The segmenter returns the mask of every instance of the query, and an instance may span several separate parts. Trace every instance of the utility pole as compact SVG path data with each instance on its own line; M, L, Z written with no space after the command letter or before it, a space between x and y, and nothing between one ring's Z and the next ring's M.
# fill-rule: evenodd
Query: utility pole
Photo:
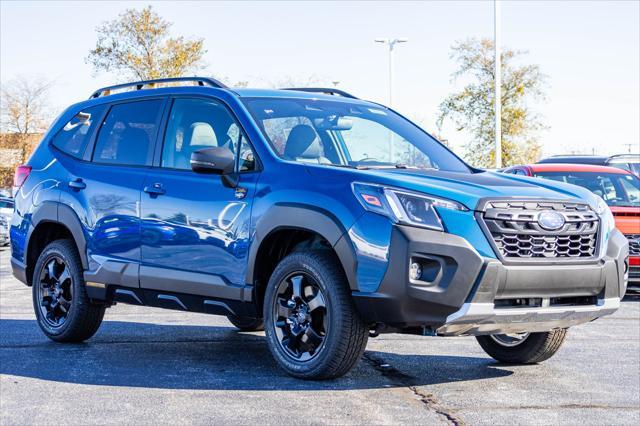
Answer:
M495 168L502 168L502 154L501 131L501 30L500 26L501 14L501 0L494 0L494 81L495 86L494 99L495 131Z

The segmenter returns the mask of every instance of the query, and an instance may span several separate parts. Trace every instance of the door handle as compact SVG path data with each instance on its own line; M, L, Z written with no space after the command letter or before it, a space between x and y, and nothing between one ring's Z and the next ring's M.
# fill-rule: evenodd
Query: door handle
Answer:
M144 192L149 194L152 197L157 197L158 195L162 195L166 193L166 191L163 187L161 183L155 183L151 186L145 186L143 190Z
M81 178L76 178L68 182L68 187L78 191L86 188L86 185Z

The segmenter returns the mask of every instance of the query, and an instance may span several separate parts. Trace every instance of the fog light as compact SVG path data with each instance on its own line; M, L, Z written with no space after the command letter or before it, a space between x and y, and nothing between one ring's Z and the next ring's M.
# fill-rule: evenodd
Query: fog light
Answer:
M416 262L412 262L410 266L409 273L410 279L414 280L418 280L421 278L422 274L422 269L420 264Z

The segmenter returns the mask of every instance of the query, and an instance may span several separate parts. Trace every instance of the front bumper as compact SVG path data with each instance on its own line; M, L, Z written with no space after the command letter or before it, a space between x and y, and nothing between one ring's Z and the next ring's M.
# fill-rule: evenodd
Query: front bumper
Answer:
M506 265L495 259L482 257L465 239L451 234L403 226L394 226L389 253L388 269L377 291L372 293L353 292L356 307L366 322L383 324L398 329L420 329L424 332L445 335L472 335L520 332L536 332L568 327L593 320L601 316L613 313L619 305L619 300L626 290L626 272L625 261L628 256L628 244L625 237L616 230L612 233L605 257L596 261L578 263L562 262L540 264ZM416 281L408 277L409 264L416 260L423 263L424 279Z
M461 309L448 317L445 324L436 329L436 333L440 335L473 335L536 332L543 332L558 328L565 328L591 321L599 317L613 313L620 307L620 299L616 297L597 300L596 304L590 305L526 308L504 308L496 309L494 303L465 303Z
M631 256L629 259L628 285L628 290L632 290L636 292L640 291L640 257L636 256Z

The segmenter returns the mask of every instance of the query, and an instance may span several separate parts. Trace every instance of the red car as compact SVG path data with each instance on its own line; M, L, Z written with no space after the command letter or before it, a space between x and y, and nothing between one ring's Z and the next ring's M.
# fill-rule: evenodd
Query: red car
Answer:
M555 164L547 163L515 166L504 169L504 173L544 178L578 185L586 188L603 198L610 207L615 219L616 227L629 239L629 290L640 291L640 178L625 170L613 167L577 164Z

